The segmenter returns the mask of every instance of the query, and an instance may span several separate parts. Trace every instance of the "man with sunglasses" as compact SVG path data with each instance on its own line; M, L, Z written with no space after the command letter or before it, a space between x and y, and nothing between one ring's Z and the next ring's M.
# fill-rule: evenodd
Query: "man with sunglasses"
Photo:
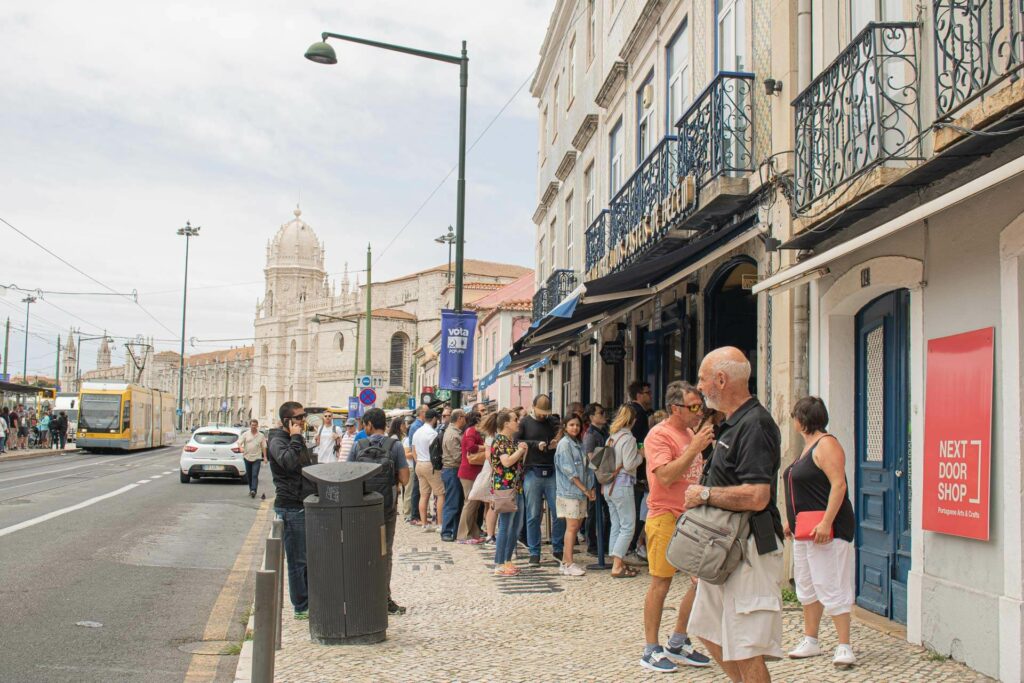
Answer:
M274 506L275 512L284 522L283 542L288 566L289 591L295 618L302 620L308 619L308 585L307 581L305 520L303 502L306 497L315 493L314 484L302 476L302 468L315 464L316 460L306 445L304 437L306 413L302 405L296 402L291 401L281 404L279 411L282 427L271 429L268 435L270 466L276 490Z
M695 581L689 576L690 585L679 605L674 630L665 648L659 644L659 634L664 603L676 570L666 559L666 551L673 535L677 518L685 511L685 493L688 486L699 481L703 464L701 453L713 440L711 425L700 427L704 406L702 397L693 385L676 380L666 387L665 400L670 416L650 430L644 445L647 475L650 491L647 499L648 513L646 524L648 563L651 579L644 606L645 650L640 662L643 667L658 672L671 672L677 670L677 663L698 667L708 667L711 659L694 649L686 631L696 591Z

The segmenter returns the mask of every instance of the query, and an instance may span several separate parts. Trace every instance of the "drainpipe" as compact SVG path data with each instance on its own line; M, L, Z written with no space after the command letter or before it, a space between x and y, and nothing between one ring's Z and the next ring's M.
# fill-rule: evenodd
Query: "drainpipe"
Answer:
M792 290L793 347L793 396L790 405L797 399L807 395L809 391L809 305L809 284L802 284ZM811 0L799 0L797 17L798 43L798 88L802 92L811 82L812 47L811 26Z

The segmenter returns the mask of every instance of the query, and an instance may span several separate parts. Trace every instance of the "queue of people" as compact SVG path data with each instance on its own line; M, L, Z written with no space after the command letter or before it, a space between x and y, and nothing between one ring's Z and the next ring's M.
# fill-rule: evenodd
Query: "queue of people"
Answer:
M50 448L63 450L66 446L69 421L65 411L56 412L44 407L39 414L24 404L18 404L12 408L7 406L0 408L0 453L17 450L24 450L34 448Z

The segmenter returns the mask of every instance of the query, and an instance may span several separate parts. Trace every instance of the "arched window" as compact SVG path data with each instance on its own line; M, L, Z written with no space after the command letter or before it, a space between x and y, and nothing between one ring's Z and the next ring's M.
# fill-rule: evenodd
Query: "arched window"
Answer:
M339 352L344 350L345 339L342 333L338 332L334 338L334 346Z
M259 392L259 410L258 412L261 417L267 415L267 391L265 386L261 386Z
M408 365L406 356L408 352L409 340L408 336L401 332L397 332L391 338L389 384L392 386L405 386L406 369Z

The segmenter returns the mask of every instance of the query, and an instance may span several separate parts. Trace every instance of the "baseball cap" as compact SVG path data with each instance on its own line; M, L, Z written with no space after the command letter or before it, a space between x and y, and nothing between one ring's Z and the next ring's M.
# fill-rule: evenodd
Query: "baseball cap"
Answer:
M355 418L350 417L345 421L345 426L355 426L357 423L355 419Z

